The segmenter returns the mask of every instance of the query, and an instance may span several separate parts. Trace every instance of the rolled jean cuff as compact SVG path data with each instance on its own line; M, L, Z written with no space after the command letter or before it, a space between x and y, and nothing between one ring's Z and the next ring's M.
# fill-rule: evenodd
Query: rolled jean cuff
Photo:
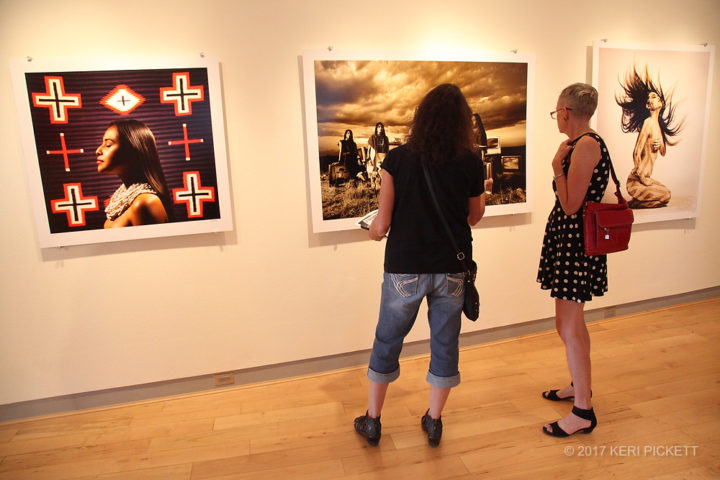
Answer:
M460 384L460 375L459 373L453 376L447 377L440 377L435 375L428 371L427 375L426 380L430 385L440 388L452 388Z
M367 377L371 380L377 383L386 384L390 383L396 380L400 375L400 370L399 368L392 372L385 374L379 373L375 371L368 367Z

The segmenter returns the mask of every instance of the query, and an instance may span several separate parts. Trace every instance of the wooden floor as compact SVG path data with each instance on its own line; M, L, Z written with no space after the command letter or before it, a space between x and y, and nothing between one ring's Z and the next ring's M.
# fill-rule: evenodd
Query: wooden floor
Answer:
M22 421L0 424L0 479L148 480L309 479L532 479L681 479L720 478L720 298L591 324L594 405L600 424L592 434L557 439L541 434L541 424L564 416L571 407L569 403L544 401L539 393L546 388L564 386L568 381L562 344L554 332L464 349L461 353L462 384L452 392L443 417L445 431L439 448L429 447L418 423L427 406L426 357L403 360L401 378L391 386L383 415L383 434L379 447L372 448L352 430L352 419L365 411L367 382L364 367L299 378Z

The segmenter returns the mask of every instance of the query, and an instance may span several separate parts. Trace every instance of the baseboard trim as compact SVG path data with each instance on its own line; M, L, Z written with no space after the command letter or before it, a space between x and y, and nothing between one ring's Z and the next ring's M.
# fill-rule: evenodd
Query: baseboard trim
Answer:
M227 386L215 386L215 374L120 388L0 405L0 423L16 420L141 401L156 398L200 392L313 374L367 364L370 350L363 350L342 354L228 372L234 374L234 384ZM591 322L708 299L720 297L720 286L695 291L596 309L590 309L585 312L586 321ZM460 339L461 348L555 330L553 317L463 334ZM429 340L405 343L402 357L421 355L429 352Z

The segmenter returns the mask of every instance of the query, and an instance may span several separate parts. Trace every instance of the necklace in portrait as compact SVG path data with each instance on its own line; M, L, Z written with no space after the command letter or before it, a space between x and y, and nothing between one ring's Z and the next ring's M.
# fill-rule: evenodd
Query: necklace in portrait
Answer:
M123 184L116 190L110 199L105 209L107 220L114 220L127 210L137 196L146 193L157 195L157 191L151 187L151 185L147 183L135 183L127 187Z

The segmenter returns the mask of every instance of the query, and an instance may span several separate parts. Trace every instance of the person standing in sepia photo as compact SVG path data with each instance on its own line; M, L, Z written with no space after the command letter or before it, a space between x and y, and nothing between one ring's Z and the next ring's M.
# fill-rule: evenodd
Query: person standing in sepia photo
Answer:
M368 154L369 160L372 164L375 171L379 172L382 166L382 164L388 153L390 148L389 139L385 131L385 125L381 122L377 122L375 126L375 130L368 140Z

